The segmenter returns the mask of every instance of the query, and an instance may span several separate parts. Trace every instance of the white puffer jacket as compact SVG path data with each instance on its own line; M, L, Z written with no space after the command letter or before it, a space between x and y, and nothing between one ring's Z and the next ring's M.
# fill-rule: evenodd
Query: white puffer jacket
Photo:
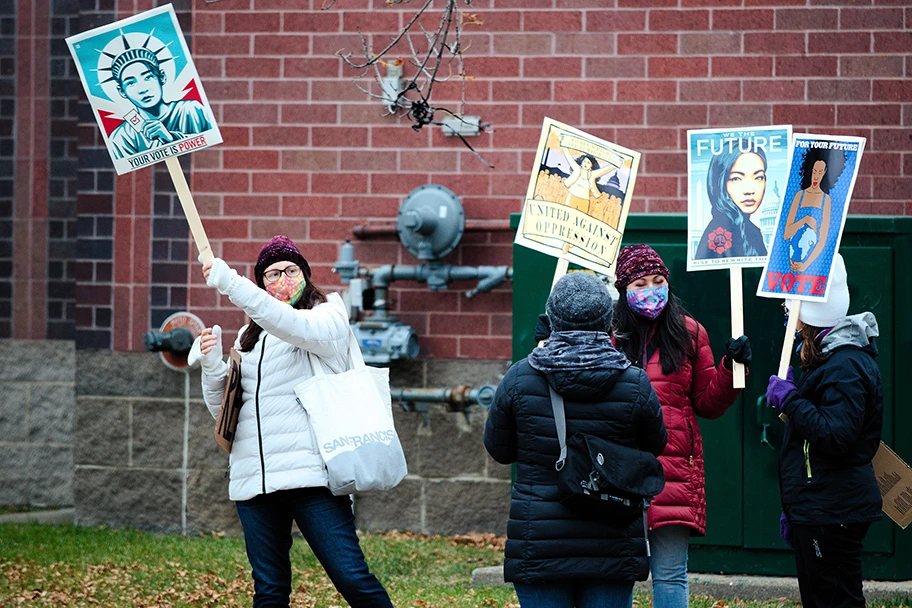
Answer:
M249 280L229 269L231 278L216 287L264 329L252 351L242 353L241 382L243 403L230 456L229 498L234 501L247 500L259 495L287 489L327 486L328 482L324 464L316 444L306 413L296 400L294 386L314 375L307 352L316 354L326 373L338 373L350 368L348 353L349 329L347 312L340 296L334 293L327 295L328 301L308 310L299 310L277 300ZM203 370L202 381L204 399L212 416L217 419L227 374L227 365L223 365L218 373L210 374ZM246 325L237 334L243 335Z

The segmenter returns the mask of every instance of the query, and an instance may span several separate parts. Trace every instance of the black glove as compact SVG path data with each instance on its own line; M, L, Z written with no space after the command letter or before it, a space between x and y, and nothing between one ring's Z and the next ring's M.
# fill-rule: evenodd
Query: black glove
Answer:
M538 342L549 339L551 328L549 319L547 314L539 314L534 331L534 340Z
M743 335L736 339L730 338L727 340L724 364L727 369L732 369L732 361L744 364L746 366L750 365L752 358L752 354L749 339Z

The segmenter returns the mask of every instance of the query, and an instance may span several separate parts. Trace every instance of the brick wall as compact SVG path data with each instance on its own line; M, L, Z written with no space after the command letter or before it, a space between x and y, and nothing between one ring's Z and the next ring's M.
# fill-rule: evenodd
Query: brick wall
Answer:
M358 49L358 27L377 48L410 16L413 5L387 9L383 0L339 0L332 10L298 10L309 3L292 0L226 0L208 5L194 4L194 55L227 143L194 155L193 188L217 252L246 271L259 243L279 231L303 242L319 283L337 284L330 270L340 244L357 222L394 218L400 201L414 187L429 183L445 184L461 196L469 219L504 218L520 209L543 116L547 115L644 153L631 212L685 212L685 130L692 128L792 123L796 130L859 135L869 139L852 205L852 213L912 215L908 197L912 190L912 104L912 39L912 10L895 1L741 0L473 0L469 12L477 13L484 25L466 27L466 70L476 79L465 84L465 111L493 124L494 131L471 142L496 169L487 169L457 142L432 127L415 133L404 120L382 116L383 107L353 86L351 71L333 53ZM467 300L457 293L433 294L422 288L401 287L394 291L397 311L422 335L422 344L431 356L509 357L509 289ZM452 257L454 263L510 264L507 234L471 235ZM358 257L373 262L410 263L414 260L391 242L358 243ZM462 110L460 86L440 86L433 97L438 104ZM189 301L193 309L225 304L200 290L194 271Z

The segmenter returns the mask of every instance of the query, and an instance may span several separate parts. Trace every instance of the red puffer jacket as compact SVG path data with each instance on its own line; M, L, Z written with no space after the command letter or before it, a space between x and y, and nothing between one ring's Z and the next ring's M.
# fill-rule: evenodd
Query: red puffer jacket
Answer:
M649 529L670 525L683 525L693 528L701 535L705 535L706 515L705 481L702 439L696 419L697 415L711 420L722 416L740 395L740 389L734 389L732 372L720 364L716 369L707 333L703 326L691 317L685 317L688 330L694 336L697 347L694 359L686 358L678 371L670 375L663 375L658 348L652 355L645 368L660 402L668 435L667 446L659 459L664 468L666 483L664 490L654 499L648 512Z

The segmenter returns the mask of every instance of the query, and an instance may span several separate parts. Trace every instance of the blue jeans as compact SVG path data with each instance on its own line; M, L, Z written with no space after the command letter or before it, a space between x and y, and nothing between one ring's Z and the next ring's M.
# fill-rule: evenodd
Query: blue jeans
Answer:
M653 590L653 608L687 608L689 596L687 570L688 548L691 531L689 527L678 525L660 527L649 532L649 538L651 550L650 567Z
M251 565L255 591L253 603L254 608L289 607L292 577L289 550L292 545L291 522L295 522L336 588L353 608L393 607L389 597L376 577L370 572L356 534L351 498L333 496L327 488L303 488L260 495L249 500L235 502L244 533L247 555Z
M567 583L538 583L532 584L514 583L514 588L522 608L628 608L632 607L633 591L633 582L617 582L594 580L588 581L582 580L577 582Z

